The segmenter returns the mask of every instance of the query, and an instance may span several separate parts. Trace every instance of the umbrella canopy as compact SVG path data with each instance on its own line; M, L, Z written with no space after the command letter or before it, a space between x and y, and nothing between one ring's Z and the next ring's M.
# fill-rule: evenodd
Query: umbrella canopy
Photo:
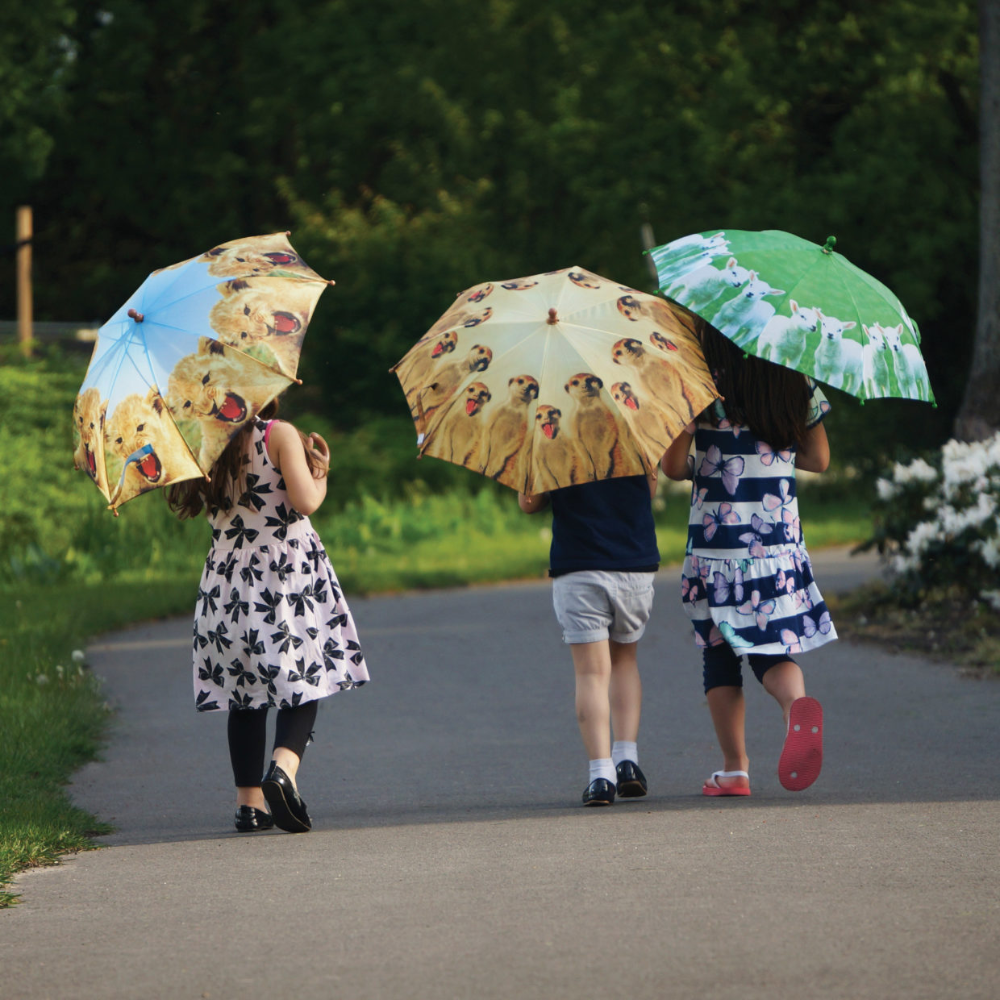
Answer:
M286 232L231 241L181 263L153 272L101 329L74 408L75 464L90 476L114 510L129 499L152 489L207 474L232 436L270 400L295 380L303 338L320 294L330 284L311 270L292 248Z
M462 465L525 493L537 493L589 481L654 471L667 446L687 424L718 395L692 329L692 317L672 304L577 267L522 278L478 284L459 294L451 307L394 368L406 396L417 428L420 452Z
M800 371L860 398L901 397L933 402L933 395L919 345L919 330L895 295L884 285L833 250L834 236L823 247L785 232L726 230L692 234L650 251L658 272L661 292L706 320L750 354Z

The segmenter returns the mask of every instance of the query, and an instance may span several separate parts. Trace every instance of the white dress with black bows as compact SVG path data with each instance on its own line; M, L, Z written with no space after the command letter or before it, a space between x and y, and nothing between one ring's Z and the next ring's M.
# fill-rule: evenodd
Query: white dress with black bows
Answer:
M195 613L193 655L195 700L198 711L274 706L288 708L364 684L369 677L353 619L328 556L308 518L292 508L282 477L270 461L265 446L265 423L257 422L250 438L245 490L232 510L210 514L213 541L202 575Z

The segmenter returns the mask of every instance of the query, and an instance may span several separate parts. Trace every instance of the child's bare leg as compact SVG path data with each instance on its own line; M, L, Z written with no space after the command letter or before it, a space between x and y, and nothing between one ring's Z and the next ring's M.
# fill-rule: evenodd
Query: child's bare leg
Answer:
M745 741L745 701L742 686L721 685L711 688L706 695L718 741L724 757L723 771L749 771L749 764ZM716 780L723 787L740 782L745 783L745 779L720 777Z
M620 643L610 639L610 652L611 666L609 690L610 694L611 724L615 740L637 743L641 711L642 689L637 660L637 643Z
M583 744L590 760L611 758L609 686L612 670L611 655L607 639L595 642L570 644L576 680L575 701L577 719Z
M789 717L789 712L793 701L806 695L803 673L796 662L789 660L785 660L777 663L767 669L763 676L762 683L766 691L777 700L782 709L784 719L787 725Z

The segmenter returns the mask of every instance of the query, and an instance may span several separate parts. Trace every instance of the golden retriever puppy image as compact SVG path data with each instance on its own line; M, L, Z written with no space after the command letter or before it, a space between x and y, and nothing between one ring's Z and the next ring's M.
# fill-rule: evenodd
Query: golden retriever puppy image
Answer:
M578 443L584 457L583 468L583 481L610 478L624 466L624 455L621 443L622 431L617 418L602 396L603 382L597 375L584 372L573 376L563 388L577 404L570 422L570 433Z
M480 303L491 294L494 288L493 283L487 283L473 290L465 299L470 303Z
M458 330L450 329L433 336L429 334L420 339L410 350L391 370L396 373L402 385L413 416L416 421L417 414L417 397L426 387L427 378L437 362L455 351L459 340Z
M451 408L435 437L439 438L441 444L433 453L452 462L479 470L479 453L483 443L483 410L493 397L485 383L475 381L465 387L460 398Z
M74 435L76 443L74 454L74 467L79 470L84 470L98 487L105 498L110 499L104 449L104 436L107 402L101 400L99 390L95 387L90 387L78 396L74 405Z
M535 492L565 487L583 481L582 466L584 459L578 443L561 430L561 409L547 404L538 404L535 415L535 431L534 448L536 456L536 465L541 477L533 486Z
M697 318L681 307L662 299L651 296L638 296L634 294L627 294L618 298L617 307L620 313L631 322L647 321L653 324L661 334L675 341L684 341L695 337Z
M418 396L418 413L423 423L421 430L427 427L437 411L453 397L462 381L471 374L486 371L492 360L492 352L490 348L476 343L463 358L445 362L432 371Z
M588 289L600 289L605 282L601 278L589 272L582 270L570 271L567 274L568 279L577 286Z
M117 404L106 422L105 443L109 459L109 473L117 480L110 483L112 502L119 503L154 488L201 475L201 471L193 459L189 448L175 425L157 388L152 385L144 397L137 392L126 396Z
M649 406L663 412L673 430L688 423L699 410L695 409L695 400L690 391L686 388L674 363L661 356L650 353L638 339L627 338L617 341L612 350L613 362L628 368L634 372L644 391L643 396Z
M628 382L622 381L614 384L611 389L611 396L621 409L633 433L641 442L649 454L663 454L672 439L666 428L665 414L655 407L643 405L639 397Z
M270 399L290 384L290 378L262 366L220 343L209 338L200 338L198 351L179 360L169 377L166 401L172 415L182 428L187 421L196 421L201 433L196 452L193 434L190 443L199 463L206 472L219 456L231 436Z
M522 455L522 449L528 430L528 407L538 396L539 388L537 380L531 374L511 377L508 382L509 394L507 400L491 412L487 432L487 445L482 453L481 469L486 476L523 490L527 475L527 448Z
M674 353L679 352L679 347L675 342L665 335L657 331L650 335L649 341L654 346L665 353Z
M234 280L217 286L221 298L210 311L209 322L222 344L240 349L264 363L276 367L291 378L295 377L303 339L317 301L325 286L317 282L276 278L269 282L260 279Z
M292 248L284 232L246 239L231 241L216 247L202 255L200 260L209 264L208 271L212 276L227 278L246 277L262 275L277 271L315 278L320 278Z

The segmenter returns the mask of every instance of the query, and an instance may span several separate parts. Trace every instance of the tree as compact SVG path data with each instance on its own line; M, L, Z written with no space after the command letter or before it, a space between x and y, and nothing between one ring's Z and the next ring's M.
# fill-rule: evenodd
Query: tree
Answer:
M1000 430L1000 289L1000 0L980 0L980 179L980 256L978 313L972 363L964 398L953 429L957 438L969 441L985 439Z

